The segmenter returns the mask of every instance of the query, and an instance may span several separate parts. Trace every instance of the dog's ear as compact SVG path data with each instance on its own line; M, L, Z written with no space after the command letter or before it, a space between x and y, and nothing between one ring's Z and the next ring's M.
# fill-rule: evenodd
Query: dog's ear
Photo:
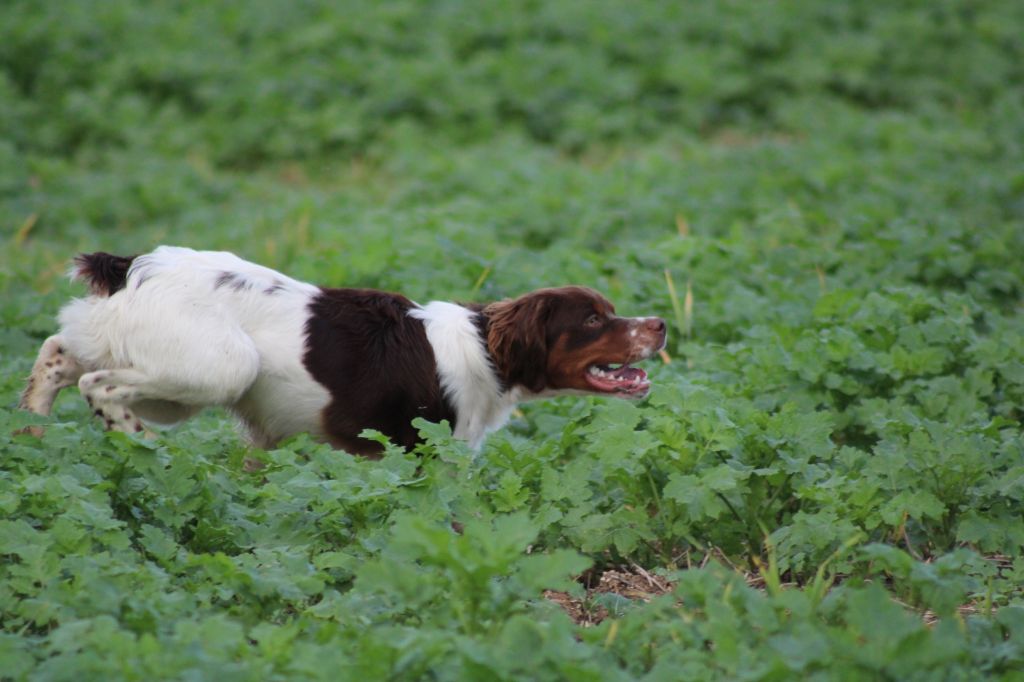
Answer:
M537 291L515 299L502 301L488 305L482 313L488 318L487 345L498 372L507 387L521 385L535 393L542 391L546 386L546 371L548 351L547 328L551 305L547 297Z

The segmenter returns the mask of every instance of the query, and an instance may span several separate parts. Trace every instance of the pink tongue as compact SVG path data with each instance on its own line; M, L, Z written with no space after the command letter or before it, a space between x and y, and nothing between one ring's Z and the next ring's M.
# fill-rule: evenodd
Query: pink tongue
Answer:
M626 365L623 365L619 368L614 370L610 370L611 375L620 380L627 381L632 381L636 379L642 380L646 378L646 373L644 370Z

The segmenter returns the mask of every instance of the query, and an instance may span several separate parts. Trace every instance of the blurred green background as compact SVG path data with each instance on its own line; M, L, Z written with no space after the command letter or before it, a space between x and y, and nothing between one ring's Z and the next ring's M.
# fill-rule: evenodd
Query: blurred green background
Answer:
M312 678L615 679L1013 679L1024 664L1024 440L1024 141L1024 3L1009 0L701 2L166 2L5 0L0 7L0 518L0 675L41 679L224 676L239 680ZM77 251L143 252L161 243L228 250L319 284L397 289L416 299L490 300L564 282L598 287L626 314L660 314L670 322L669 363L648 363L656 388L643 404L571 399L532 404L474 458L435 431L423 452L367 464L300 440L271 453L247 450L221 414L208 415L147 445L102 433L72 390L59 403L43 440L10 434L31 419L13 410L21 383L62 302L83 291L63 276ZM566 587L587 613L613 616L586 629L536 595L587 564L593 572L638 566L678 581L674 594L651 602ZM268 482L242 466L247 456L269 463ZM464 538L438 531L453 517L468 520Z

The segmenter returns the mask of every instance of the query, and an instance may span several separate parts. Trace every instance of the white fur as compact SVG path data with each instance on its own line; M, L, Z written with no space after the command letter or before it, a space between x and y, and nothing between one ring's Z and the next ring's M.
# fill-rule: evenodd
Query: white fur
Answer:
M200 252L185 248L164 246L132 261L125 288L113 296L91 296L73 301L60 310L60 341L82 368L80 388L98 414L119 430L136 431L140 419L168 425L189 417L204 406L221 404L239 415L255 443L267 446L286 436L305 431L321 436L320 414L330 401L330 393L309 374L303 363L308 305L319 289L225 252ZM437 362L440 386L456 411L455 435L478 449L487 434L503 425L519 400L535 397L519 388L503 391L469 309L447 302L434 302L410 310L409 315L422 321ZM217 285L227 272L231 277Z
M310 304L321 290L225 252L200 252L185 248L164 246L131 262L124 289L109 296L95 295L69 302L59 313L61 332L44 344L21 405L46 414L60 388L78 381L81 393L109 427L124 431L142 431L142 421L170 424L187 418L206 405L221 405L238 414L256 444L266 446L301 431L323 438L322 412L332 399L329 392L309 374L304 364ZM456 412L454 435L478 449L487 434L504 425L519 401L587 391L554 390L532 393L521 387L503 388L470 309L455 304L435 301L407 313L422 322L435 358L441 389ZM635 345L641 341L635 331L630 335ZM644 346L644 358L653 350Z
M59 314L62 338L70 353L87 371L132 369L132 393L111 390L146 420L168 423L182 419L204 405L221 405L233 409L251 429L255 442L265 444L300 431L320 432L319 415L330 399L327 390L312 378L303 365L308 304L319 289L225 252L199 252L179 247L162 247L132 262L125 289L112 296L92 296L70 302ZM227 272L239 277L218 287L214 285Z
M409 315L423 321L428 339L433 349L442 390L455 409L457 417L454 436L467 441L472 448L479 448L487 434L499 428L507 421L512 410L525 396L520 388L503 392L485 345L473 320L476 313L462 306L446 302L434 301L422 307L410 310Z

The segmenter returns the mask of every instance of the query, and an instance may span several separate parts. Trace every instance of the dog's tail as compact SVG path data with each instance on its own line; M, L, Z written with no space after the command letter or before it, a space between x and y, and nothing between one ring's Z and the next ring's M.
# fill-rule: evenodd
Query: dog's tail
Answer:
M87 254L81 254L75 257L71 273L71 279L85 281L94 295L101 296L110 296L125 287L129 268L135 256L126 257L114 255L102 252Z

